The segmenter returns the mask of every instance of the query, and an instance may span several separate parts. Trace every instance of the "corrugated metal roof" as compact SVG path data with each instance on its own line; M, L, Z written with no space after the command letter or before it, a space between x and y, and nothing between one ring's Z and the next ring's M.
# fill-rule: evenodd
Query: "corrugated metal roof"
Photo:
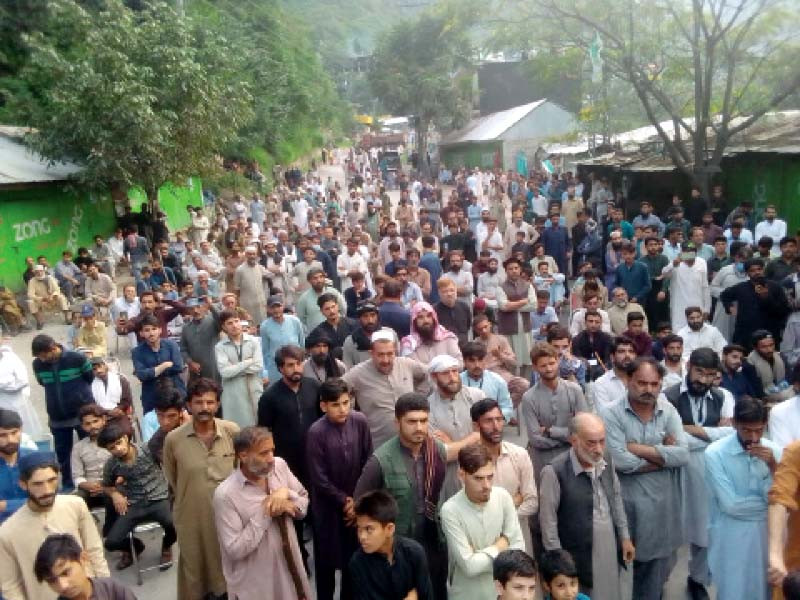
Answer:
M0 130L0 186L5 185L59 181L63 181L81 170L79 166L69 163L59 163L49 166L48 161L30 149L19 139L27 130L22 128L2 126Z
M495 140L516 123L547 101L546 99L541 99L535 102L514 107L471 120L464 128L450 133L442 139L439 145L451 145L460 143L490 141Z

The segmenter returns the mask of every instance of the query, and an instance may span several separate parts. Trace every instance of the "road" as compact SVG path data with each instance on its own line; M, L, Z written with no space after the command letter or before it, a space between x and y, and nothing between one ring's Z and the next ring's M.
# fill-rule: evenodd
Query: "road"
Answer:
M131 587L139 598L145 598L149 600L171 600L175 598L176 580L175 567L165 572L156 570L145 573L143 586L137 586L135 574L132 567L122 572L113 571L113 566L116 562L116 557L108 556L113 576ZM688 548L682 547L679 556L679 560L666 589L664 600L684 600L688 597L685 590L687 573ZM134 398L139 398L140 386L138 380L134 377L130 354L125 340L120 340L119 346L120 350L116 356L122 373L126 375L131 383ZM27 365L32 363L31 342L37 331L22 333L8 340L12 348ZM160 539L158 534L145 534L141 537L148 547L141 557L145 567L157 564L160 552ZM43 331L62 344L66 339L67 327L59 315L49 318ZM31 391L31 400L43 424L47 422L42 388L32 380ZM330 175L339 181L345 190L343 169L338 166L322 166L320 170L323 182ZM509 441L525 446L526 442L524 430L518 436L516 428L508 428L506 437ZM113 352L116 347L116 337L112 333L108 348ZM398 202L399 192L393 190L390 195L394 204ZM629 592L625 600L630 598Z

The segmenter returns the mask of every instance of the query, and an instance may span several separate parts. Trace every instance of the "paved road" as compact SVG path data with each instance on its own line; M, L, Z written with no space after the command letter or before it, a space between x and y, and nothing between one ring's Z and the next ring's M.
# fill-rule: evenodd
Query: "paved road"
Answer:
M158 600L170 600L175 598L175 568L165 572L153 571L144 574L144 584L140 587L136 585L135 572L130 568L122 572L113 572L114 576L131 586L139 599ZM677 565L668 584L664 600L684 600L688 597L685 592L685 585L687 574L687 549L682 547ZM120 353L117 356L121 370L131 381L134 398L138 398L140 391L139 381L132 375L133 370L129 351L124 340L120 340ZM33 361L30 348L31 341L37 332L27 332L10 339L11 346L27 365ZM141 537L148 546L142 558L146 566L156 564L160 550L160 538L154 534L148 534ZM65 342L67 327L60 317L51 317L42 332L49 334L59 342ZM32 381L31 392L31 400L43 423L47 422L42 388ZM344 190L344 174L340 166L323 166L320 171L324 182L329 175L339 180ZM507 439L524 446L526 442L524 431L518 436L515 428L509 428ZM395 204L399 198L399 192L394 191L389 193ZM108 347L113 351L116 347L116 339L111 340ZM117 557L110 555L109 562L112 569Z

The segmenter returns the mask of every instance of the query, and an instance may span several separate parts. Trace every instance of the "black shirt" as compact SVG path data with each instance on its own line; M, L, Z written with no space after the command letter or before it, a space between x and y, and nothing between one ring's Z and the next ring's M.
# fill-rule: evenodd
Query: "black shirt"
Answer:
M354 599L359 600L403 600L411 590L416 589L418 600L433 600L433 593L425 553L421 545L416 541L395 535L393 551L393 564L388 563L386 555L379 553L366 554L360 547L352 557L349 564L350 573L353 581Z
M471 325L471 311L469 306L465 303L461 301L457 301L452 308L440 302L436 303L434 307L440 324L457 335L460 344L466 343Z
M343 293L347 306L347 317L353 319L357 319L358 315L357 314L358 303L368 299L373 295L366 287L360 292L356 292L354 286L346 289Z
M272 432L275 445L275 454L285 460L293 474L308 488L308 483L305 453L305 439L308 429L322 414L319 407L318 396L319 382L307 377L302 377L297 393L287 386L282 378L270 385L261 396L258 406L258 425L269 428Z

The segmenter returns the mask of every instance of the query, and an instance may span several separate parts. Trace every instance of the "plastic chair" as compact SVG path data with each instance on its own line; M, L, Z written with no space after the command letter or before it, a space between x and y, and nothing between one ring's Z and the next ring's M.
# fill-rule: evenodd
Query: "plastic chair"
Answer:
M154 522L144 522L135 526L129 534L129 540L130 550L137 575L137 585L141 586L143 583L142 573L156 569L165 570L172 566L173 562L159 563L148 567L142 567L136 551L134 540L135 540L135 534L147 533L152 531L159 530L164 531L158 523Z

